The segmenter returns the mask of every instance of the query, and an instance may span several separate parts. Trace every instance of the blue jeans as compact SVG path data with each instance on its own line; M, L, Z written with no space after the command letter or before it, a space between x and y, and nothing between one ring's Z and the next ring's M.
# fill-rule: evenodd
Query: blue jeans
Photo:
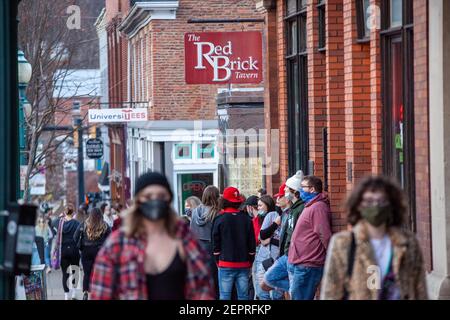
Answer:
M270 293L265 291L261 289L260 283L264 275L265 271L263 267L262 262L258 261L255 260L253 267L254 267L252 271L253 283L255 292L255 296L260 300L271 300Z
M323 267L307 267L299 265L295 265L288 263L288 271L290 287L289 292L292 300L313 300L318 286L321 280L323 273Z
M267 285L280 291L289 292L289 280L287 267L288 259L287 255L283 255L277 259L274 263L266 272L264 276L264 281Z
M249 288L249 276L250 268L228 268L218 267L218 275L220 296L220 300L231 300L231 296L233 287L234 284L237 290L238 300L249 300L248 292Z
M51 263L50 262L50 253L51 249L49 244L47 244L44 248L44 258L46 266L50 267Z
M38 251L36 244L34 244L32 250L32 260L31 265L40 265L41 263L41 262Z

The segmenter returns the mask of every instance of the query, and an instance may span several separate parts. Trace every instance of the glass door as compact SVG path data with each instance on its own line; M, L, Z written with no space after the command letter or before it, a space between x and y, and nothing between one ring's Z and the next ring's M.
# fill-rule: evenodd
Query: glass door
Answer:
M214 184L214 176L213 172L206 172L204 173L183 173L177 174L177 191L178 201L177 206L180 214L184 213L185 205L185 200L192 196L197 196L201 201L204 189L208 186Z

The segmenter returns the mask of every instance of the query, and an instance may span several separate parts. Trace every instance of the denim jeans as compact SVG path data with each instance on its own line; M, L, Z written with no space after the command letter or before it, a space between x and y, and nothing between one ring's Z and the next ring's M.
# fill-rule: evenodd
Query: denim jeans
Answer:
M268 269L264 275L264 281L267 285L280 291L289 292L289 280L287 268L288 259L287 255L283 255L276 260L272 266Z
M51 264L50 259L50 253L51 249L49 244L47 244L44 248L44 255L45 263L47 267L50 267Z
M262 262L258 261L255 260L254 264L253 265L253 273L252 271L253 283L255 292L255 296L260 300L271 300L270 293L261 289L260 283L262 280L264 276L265 271L263 267Z
M313 300L318 286L321 280L323 273L323 267L307 267L299 265L295 265L288 263L288 271L290 287L289 292L292 300Z
M218 275L220 296L220 300L231 300L231 296L233 287L235 285L237 292L238 300L249 300L248 292L249 286L249 278L250 268L228 268L218 267Z

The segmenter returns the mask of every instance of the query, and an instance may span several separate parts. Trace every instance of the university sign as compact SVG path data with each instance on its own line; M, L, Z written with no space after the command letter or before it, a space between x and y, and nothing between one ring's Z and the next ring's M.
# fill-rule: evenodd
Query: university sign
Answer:
M118 109L90 109L88 115L88 119L89 123L121 123L125 122L148 121L148 112L147 108L122 109L116 108Z
M263 70L262 47L262 36L261 32L207 32L205 33L189 33L185 34L185 78L187 84L214 84L247 83L257 84L262 82Z

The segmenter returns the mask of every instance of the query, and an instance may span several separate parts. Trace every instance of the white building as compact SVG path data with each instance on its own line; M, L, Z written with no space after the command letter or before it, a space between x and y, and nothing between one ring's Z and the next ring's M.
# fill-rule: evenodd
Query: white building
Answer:
M128 156L128 175L134 183L139 175L149 170L159 171L167 176L174 192L174 208L179 212L183 212L185 199L192 195L200 197L204 188L208 185L218 185L218 167L219 159L216 141L219 133L217 120L186 121L168 120L158 120L160 121L137 122L128 124L128 138L127 145L129 149ZM132 194L134 187L132 182Z

